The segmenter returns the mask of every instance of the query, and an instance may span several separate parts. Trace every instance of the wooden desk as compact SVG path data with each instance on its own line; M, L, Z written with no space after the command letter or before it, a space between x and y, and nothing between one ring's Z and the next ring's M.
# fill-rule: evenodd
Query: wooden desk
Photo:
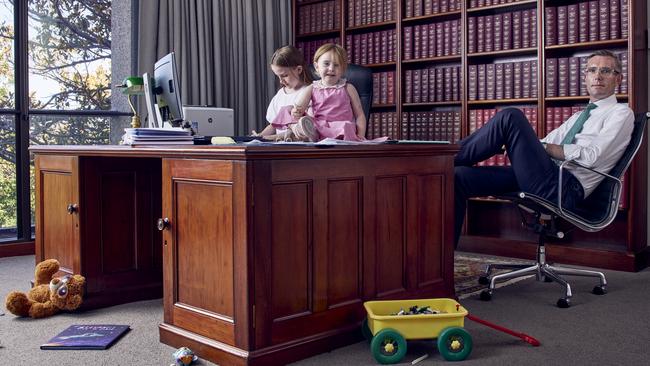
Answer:
M458 148L453 145L380 145L319 148L284 145L268 147L225 147L203 146L158 148L38 146L31 149L36 155L37 199L37 262L51 254L63 259L64 267L89 276L89 301L96 297L102 303L126 293L139 287L155 288L161 251L164 295L164 322L159 326L161 341L173 346L189 346L201 357L226 365L261 365L284 364L359 340L359 325L365 314L362 304L365 300L453 296L453 156ZM51 207L80 202L71 215ZM169 220L161 234L152 227L157 217ZM151 277L132 285L141 273Z

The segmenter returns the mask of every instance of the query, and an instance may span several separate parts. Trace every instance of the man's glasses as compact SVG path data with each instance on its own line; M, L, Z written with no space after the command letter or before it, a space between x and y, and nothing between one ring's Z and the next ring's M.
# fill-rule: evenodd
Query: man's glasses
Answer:
M600 67L602 68L594 67L589 67L585 69L585 73L587 74L594 75L599 74L605 76L609 76L616 75L620 74L620 72L611 68L607 67Z

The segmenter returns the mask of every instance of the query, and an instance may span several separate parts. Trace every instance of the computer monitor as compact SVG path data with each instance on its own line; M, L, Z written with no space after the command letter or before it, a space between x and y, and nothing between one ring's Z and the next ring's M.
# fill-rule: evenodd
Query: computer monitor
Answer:
M174 127L179 127L183 120L183 114L178 75L174 51L163 57L154 64L154 89L159 112L162 119L161 125L167 122Z
M143 86L145 98L145 102L147 110L147 127L152 128L157 128L161 126L161 121L157 120L157 115L155 110L157 107L155 96L155 87L154 82L148 73L144 73L142 77L143 77Z

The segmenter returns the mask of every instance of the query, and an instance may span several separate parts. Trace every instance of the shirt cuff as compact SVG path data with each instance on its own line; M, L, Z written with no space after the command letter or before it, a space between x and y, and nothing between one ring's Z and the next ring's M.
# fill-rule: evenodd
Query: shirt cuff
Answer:
M563 146L562 144L565 161L566 160L573 160L577 159L580 155L580 148L578 145L574 144L564 144Z

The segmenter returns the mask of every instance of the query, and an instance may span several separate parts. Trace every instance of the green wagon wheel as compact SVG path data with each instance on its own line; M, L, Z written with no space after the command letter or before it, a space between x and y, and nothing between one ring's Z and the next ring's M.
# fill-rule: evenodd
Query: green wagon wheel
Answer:
M365 340L370 341L373 337L373 335L368 325L368 320L369 319L365 318L362 323L361 330L363 336Z
M406 341L400 333L390 328L387 328L380 331L372 338L371 345L371 350L374 357L380 364L392 364L401 361L405 355L407 350L407 346Z
M443 330L438 337L437 343L439 351L444 358L448 361L458 361L463 360L468 357L472 350L473 343L470 335L464 328L458 327L450 327Z

